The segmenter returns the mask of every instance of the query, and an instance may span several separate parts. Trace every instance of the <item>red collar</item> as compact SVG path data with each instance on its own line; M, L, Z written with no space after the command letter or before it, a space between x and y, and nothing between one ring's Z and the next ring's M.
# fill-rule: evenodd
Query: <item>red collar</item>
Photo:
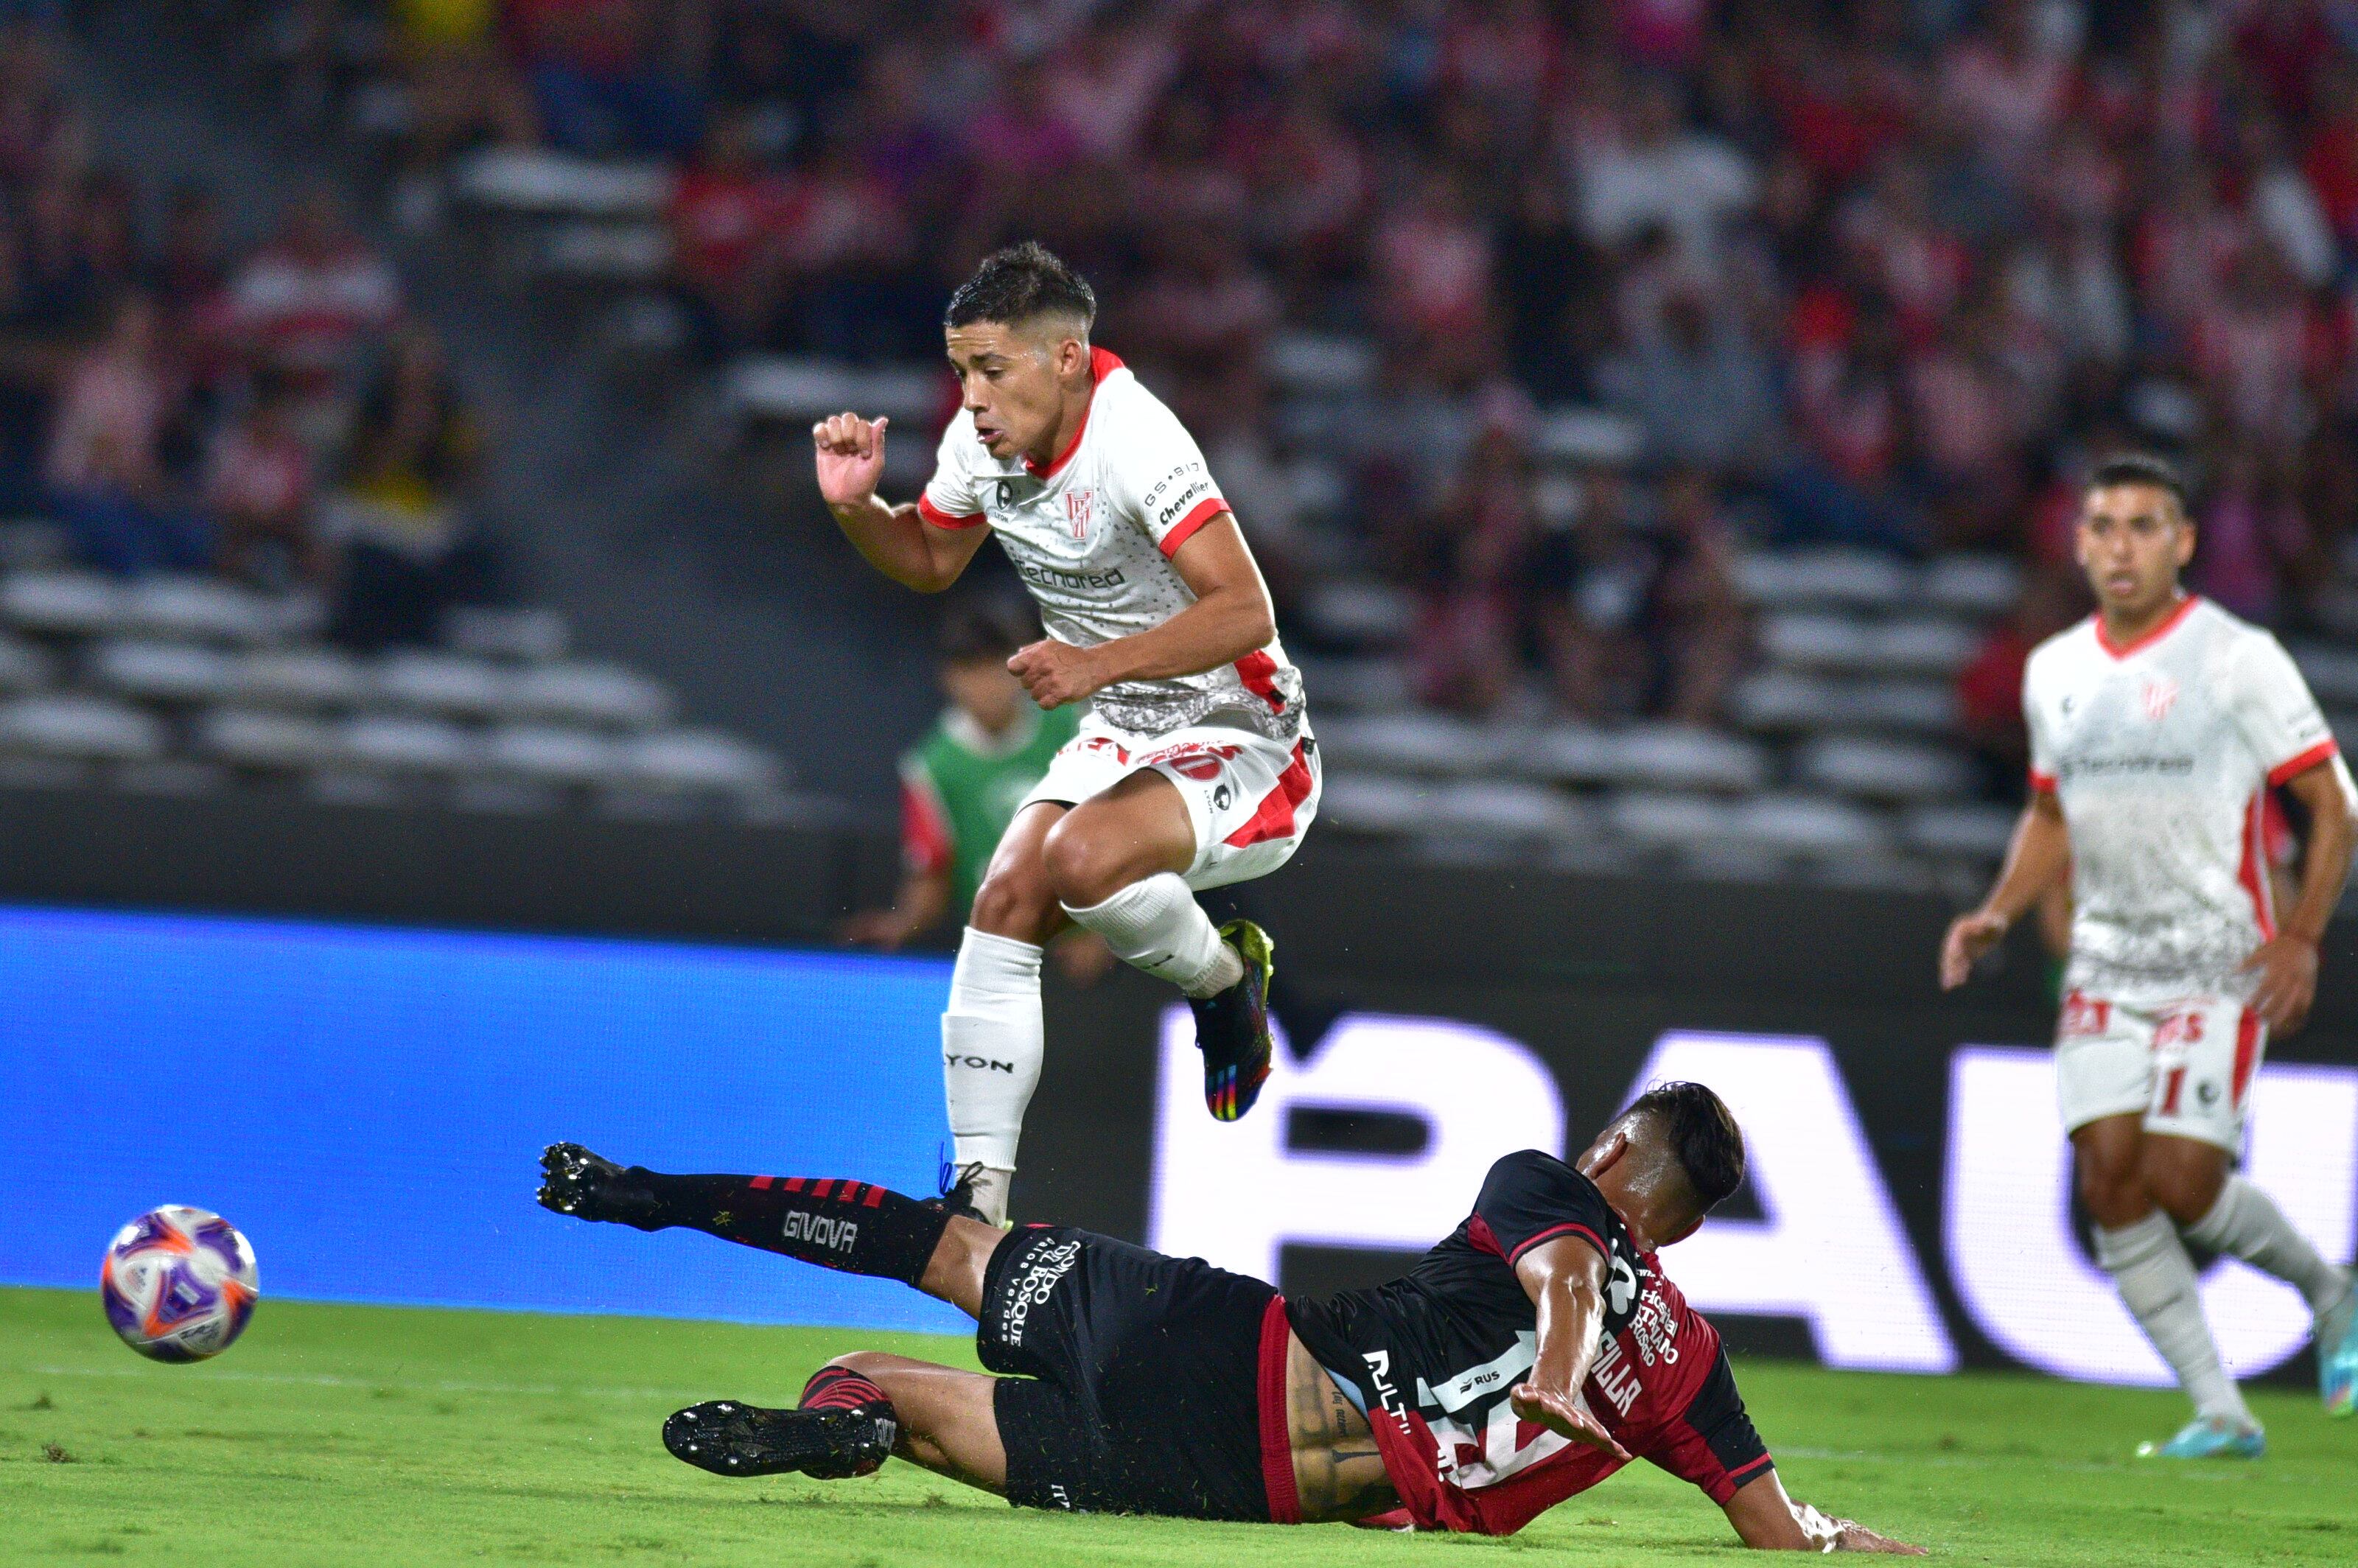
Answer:
M1100 348L1091 348L1091 393L1089 407L1085 407L1081 420L1067 445L1052 463L1044 468L1027 454L1022 460L1023 468L1036 479L1045 480L1051 478L1067 463L1076 450L1086 431L1089 415L1093 408L1096 387L1114 370L1124 368L1123 362L1109 351Z
M2168 635L2201 603L2201 595L2189 594L2182 599L2175 610L2157 625L2125 645L2116 644L2111 639L2100 611L2093 617L2096 638L2103 649L2116 660L2124 659Z

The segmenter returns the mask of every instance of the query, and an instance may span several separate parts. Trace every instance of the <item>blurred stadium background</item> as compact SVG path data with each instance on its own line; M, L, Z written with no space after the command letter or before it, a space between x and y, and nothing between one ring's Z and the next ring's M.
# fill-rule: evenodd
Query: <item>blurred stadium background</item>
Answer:
M220 1207L254 1235L266 1283L300 1296L915 1325L832 1281L796 1305L728 1259L539 1234L511 1168L558 1134L717 1166L848 1159L795 1118L796 1093L854 1056L897 1087L880 1168L923 1184L940 1132L929 1041L944 959L813 954L892 893L903 850L898 759L935 721L934 604L875 579L837 536L808 480L808 422L846 406L894 417L890 492L914 495L957 393L938 357L939 302L986 249L1036 235L1084 269L1107 304L1098 331L1195 430L1270 578L1330 764L1325 812L1299 863L1245 895L1285 944L1293 1056L1242 1164L1158 1100L1160 993L1128 972L1051 989L1051 1057L1017 1207L1239 1260L1303 1289L1380 1272L1515 1103L1524 1141L1574 1140L1670 1060L1719 1083L1756 1130L1792 1126L1689 1289L1746 1349L1919 1372L1992 1363L2149 1383L2158 1366L2081 1250L2045 1083L2049 983L2035 933L2017 932L1997 986L1947 1004L1931 988L1940 924L1988 877L2021 796L2023 656L2085 610L2068 532L2084 465L2128 444L2166 451L2197 481L2198 589L2283 637L2349 745L2358 727L2358 11L2336 0L1400 0L1391 4L965 0L0 0L0 1172L70 1171L72 1194L0 1236L0 1282L81 1286L110 1228L161 1200ZM2275 1051L2252 1165L2345 1260L2358 1227L2358 958L2342 925L2309 1030ZM211 1063L270 1114L268 1135L127 1161L114 1126L135 1050ZM1242 1171L1279 1191L1322 1160L1400 1185L1366 1234L1218 1236L1190 1184ZM365 1279L316 1183L416 1181L445 1141L449 1238L384 1238ZM2234 1265L2210 1277L2243 1370L2302 1373L2291 1295ZM991 551L968 597L1016 588Z

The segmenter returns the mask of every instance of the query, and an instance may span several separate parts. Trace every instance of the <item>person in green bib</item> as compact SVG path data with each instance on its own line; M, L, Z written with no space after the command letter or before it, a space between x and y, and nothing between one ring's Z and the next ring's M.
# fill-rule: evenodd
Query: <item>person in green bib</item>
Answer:
M1082 708L1077 704L1043 712L1006 666L1013 653L1038 636L1009 606L979 600L950 607L938 631L938 675L948 703L933 730L901 760L903 877L892 906L853 915L844 934L853 943L893 951L932 929L948 911L968 909L1006 827L1059 750L1075 736ZM1110 958L1100 941L1059 944L1060 966L1074 979L1094 979Z

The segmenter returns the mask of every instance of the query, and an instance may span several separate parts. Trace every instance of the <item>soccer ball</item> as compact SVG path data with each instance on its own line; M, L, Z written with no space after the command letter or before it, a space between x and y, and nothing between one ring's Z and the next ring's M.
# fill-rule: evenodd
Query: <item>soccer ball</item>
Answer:
M117 1232L102 1263L102 1301L110 1324L130 1347L156 1360L177 1363L201 1360L224 1351L246 1327L259 1293L254 1253L244 1237L218 1215L188 1206L165 1206L140 1217Z

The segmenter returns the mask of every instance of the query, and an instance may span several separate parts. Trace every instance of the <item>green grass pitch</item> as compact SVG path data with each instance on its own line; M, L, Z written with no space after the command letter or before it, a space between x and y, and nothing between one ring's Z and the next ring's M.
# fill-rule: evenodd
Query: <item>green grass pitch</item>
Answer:
M850 1347L889 1348L972 1365L969 1343L840 1330L766 1328L669 1321L347 1307L267 1301L243 1343L212 1364L148 1365L114 1340L92 1292L0 1291L0 1564L196 1561L265 1564L688 1563L882 1568L1419 1563L1452 1568L1539 1554L1613 1565L1734 1561L1725 1520L1699 1495L1640 1465L1505 1541L1024 1513L897 1462L868 1481L723 1481L672 1462L655 1438L662 1416L683 1403L724 1394L786 1404L818 1361ZM2328 1423L2310 1400L2269 1390L2255 1398L2275 1450L2265 1463L2162 1465L2128 1457L2136 1440L2168 1433L2181 1416L2177 1396L2084 1388L2014 1376L1882 1378L1758 1361L1738 1368L1750 1405L1794 1495L1890 1529L1957 1563L2201 1565L2358 1561L2358 1423Z

